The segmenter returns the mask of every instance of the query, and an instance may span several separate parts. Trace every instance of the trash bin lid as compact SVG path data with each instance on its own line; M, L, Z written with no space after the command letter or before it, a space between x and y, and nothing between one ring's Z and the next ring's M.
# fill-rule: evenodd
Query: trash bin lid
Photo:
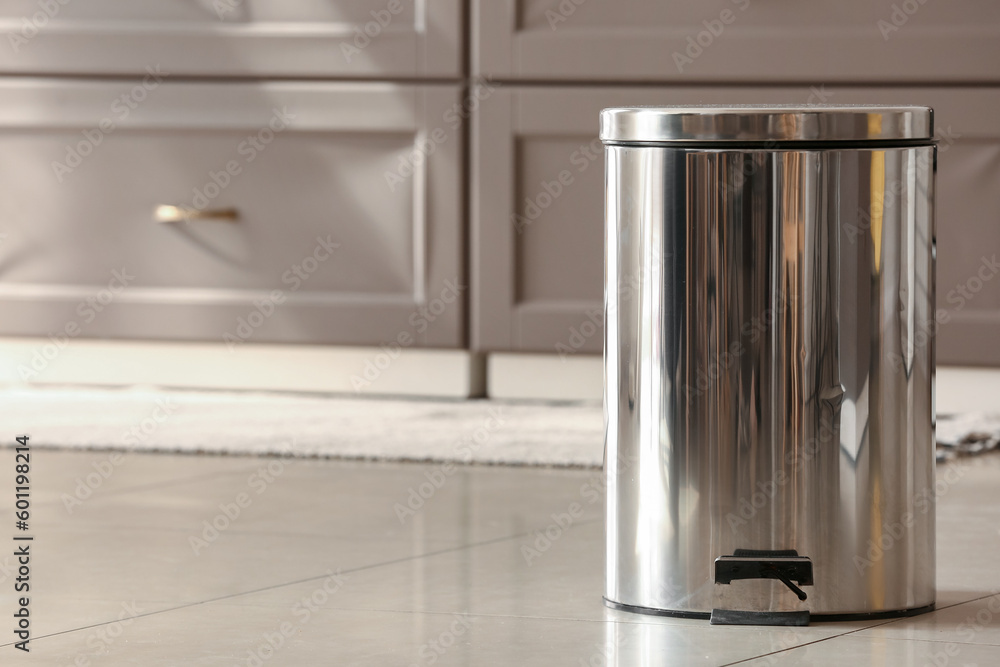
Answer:
M743 105L706 105L692 106L609 108L601 112L600 139L606 143L673 144L682 142L703 143L734 142L884 142L927 143L933 138L933 109L922 106L874 106L852 105L827 106Z

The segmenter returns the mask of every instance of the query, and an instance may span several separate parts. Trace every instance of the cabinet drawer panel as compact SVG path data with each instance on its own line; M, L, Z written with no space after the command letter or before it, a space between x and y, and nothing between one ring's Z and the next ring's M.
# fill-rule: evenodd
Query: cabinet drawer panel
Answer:
M5 334L43 334L78 316L74 309L112 280L113 270L135 278L88 327L85 335L213 340L232 330L237 320L279 290L278 307L254 332L253 341L379 344L409 330L417 344L452 346L461 344L461 299L416 331L409 317L449 285L460 285L459 180L460 138L443 119L458 97L457 86L414 87L385 84L163 84L126 116L111 110L128 85L60 82L4 83L5 111L0 116L0 179L6 190L0 209L7 235L0 247L0 302L6 315L0 325ZM416 141L436 131L441 141L429 155L414 160Z
M640 0L474 0L473 50L477 73L502 78L549 80L559 78L593 81L763 82L958 81L980 82L1000 80L1000 5L988 2L939 3L913 0L843 0L839 2L766 2L758 0L709 0L701 2L651 2Z
M0 0L0 24L11 46L0 51L0 72L74 74L143 74L147 66L157 66L175 76L206 75L247 76L412 77L426 76L453 77L461 75L462 0L217 0L138 2L131 0L96 0L81 3L53 0L44 7L34 0Z
M599 111L610 106L743 103L926 104L934 107L940 150L936 201L938 277L937 305L948 313L936 339L941 363L1000 364L995 340L1000 333L1000 278L993 278L993 255L1000 255L1000 134L995 120L1000 104L1000 91L989 88L902 88L879 90L841 87L733 88L702 87L586 88L555 90L507 86L483 102L476 116L473 133L472 258L472 346L477 350L563 353L598 353L602 350L604 170L603 147L597 139Z

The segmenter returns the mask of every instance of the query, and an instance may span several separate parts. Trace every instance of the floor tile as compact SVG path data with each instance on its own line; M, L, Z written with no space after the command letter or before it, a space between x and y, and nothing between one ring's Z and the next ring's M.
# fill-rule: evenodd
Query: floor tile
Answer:
M33 449L30 460L33 480L32 496L34 506L58 505L68 515L84 507L92 500L107 496L132 493L174 483L208 479L217 475L234 475L253 468L256 459L249 457L234 457L214 456L198 457L196 464L190 457L156 456L134 452L114 452L106 450L78 451L60 451ZM0 450L0 461L5 467L14 463L14 450Z
M977 644L960 644L947 642L909 641L879 637L858 637L851 635L831 639L737 663L742 667L787 667L807 665L814 667L842 667L847 664L853 667L991 667L1000 663L1000 647Z
M93 665L256 665L250 654L271 639L282 646L262 665L599 665L722 664L1000 665L1000 572L995 559L1000 543L1000 455L939 465L938 540L938 612L908 619L854 623L816 623L806 628L717 627L703 621L652 617L611 610L602 605L604 537L601 474L584 470L343 462L320 460L130 454L82 505L67 509L63 497L108 453L46 451L33 467L33 652L28 658L0 640L1 663L66 666L81 657ZM10 563L0 556L0 612L12 609ZM306 601L316 608L303 623ZM280 634L284 622L292 624L287 637Z
M95 664L133 664L151 667L183 665L226 666L397 665L510 665L548 667L555 665L721 665L802 643L807 633L785 628L718 628L707 625L629 624L465 615L346 610L326 608L336 600L337 592L316 598L309 607L301 599L284 608L235 606L222 603L194 606L176 611L139 618L121 630L120 639L97 653L89 650L85 638L95 630L67 633L34 641L31 658L19 656L4 665L59 666L70 664L80 655L89 655Z
M157 609L248 592L320 576L328 572L390 563L519 534L542 522L549 508L557 508L587 475L559 470L371 464L305 460L134 455L134 468L122 468L81 505L67 507L51 498L92 462L92 452L60 452L33 467L33 497L49 495L49 504L36 505L30 522L37 539L32 562L36 594L44 600L65 599L57 614L47 613L37 632L54 632L114 618L95 611L140 600ZM510 489L516 482L554 491L548 500L525 494L510 497ZM13 565L12 556L0 557L0 578ZM597 520L599 509L590 507L589 520ZM415 508L401 515L397 507Z
M1000 476L1000 454L990 454L937 466L937 532L937 584L939 605L946 605L973 600L1000 591L1000 569L996 556L1000 551Z
M539 526L534 532L514 538L353 573L332 604L341 609L351 609L463 614L664 625L704 628L707 621L645 615L609 609L603 603L603 522L590 520L548 533L553 537L539 543L539 534L548 526ZM233 605L284 607L288 600L307 594L315 583L305 582L228 600ZM872 625L878 621L860 621L848 623L820 623L795 631L816 639L852 631Z
M858 637L878 637L883 638L986 644L990 644L1000 647L1000 593L982 599L938 610L934 613L906 619L902 619L856 633Z

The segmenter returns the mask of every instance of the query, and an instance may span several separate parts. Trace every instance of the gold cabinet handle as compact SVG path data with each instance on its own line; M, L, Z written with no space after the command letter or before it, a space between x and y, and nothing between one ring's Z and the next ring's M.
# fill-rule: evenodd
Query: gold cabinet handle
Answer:
M189 222L197 220L213 220L235 222L239 217L238 210L234 208L214 209L208 209L202 210L195 208L167 205L158 205L154 212L154 218L157 223L165 223Z

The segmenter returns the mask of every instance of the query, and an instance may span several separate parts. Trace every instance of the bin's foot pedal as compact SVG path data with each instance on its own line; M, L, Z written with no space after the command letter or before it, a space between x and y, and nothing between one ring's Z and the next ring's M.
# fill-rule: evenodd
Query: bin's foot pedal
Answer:
M798 611L755 611L712 609L710 620L711 625L759 625L782 626L808 626L810 621L810 612L806 610Z
M807 600L807 594L798 586L813 586L813 570L811 560L807 557L802 557L794 550L782 550L774 551L737 549L732 556L723 556L715 559L715 584L730 584L735 580L758 579L774 579L780 581L802 601Z

